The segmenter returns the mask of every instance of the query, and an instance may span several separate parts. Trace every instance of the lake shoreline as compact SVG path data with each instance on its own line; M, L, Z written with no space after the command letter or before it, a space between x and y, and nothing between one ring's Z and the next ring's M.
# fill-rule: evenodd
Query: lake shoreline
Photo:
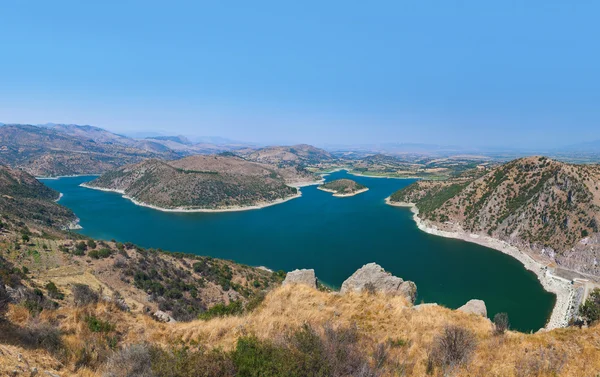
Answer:
M398 202L392 203L389 197L385 199L385 203L391 206L409 208L413 214L413 219L420 230L433 235L449 238L459 239L464 241L473 243L499 251L516 259L528 270L535 274L545 290L556 295L556 301L554 307L545 327L547 330L564 327L568 326L570 308L574 302L575 295L570 281L561 277L552 274L546 266L535 260L525 252L503 241L490 237L472 234L462 231L444 231L428 224L418 216L419 212L415 204L411 203Z
M340 194L338 193L334 190L332 190L320 187L317 187L317 189L325 192L332 193L333 193L332 197L337 197L341 198L345 197L349 197L357 195L361 193L363 193L369 190L368 188L363 188L365 189L358 190L352 193L346 194Z
M210 213L231 212L235 212L260 209L283 203L301 197L302 195L300 188L312 185L316 185L322 183L320 180L315 182L300 182L291 186L297 188L297 194L289 197L266 203L262 203L250 206L237 206L217 209L187 208L180 207L178 208L166 208L160 207L139 201L125 194L124 190L102 188L98 187L90 186L85 183L82 183L78 186L90 189L121 194L123 198L127 199L136 205L164 212L181 213Z

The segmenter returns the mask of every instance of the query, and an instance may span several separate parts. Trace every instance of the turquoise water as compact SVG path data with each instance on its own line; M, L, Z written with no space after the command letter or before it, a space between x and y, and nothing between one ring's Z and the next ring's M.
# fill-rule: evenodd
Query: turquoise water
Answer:
M370 262L376 262L395 275L416 282L418 289L417 302L435 302L455 309L470 299L477 298L486 302L490 319L496 312L508 312L513 328L525 331L536 330L543 327L554 305L555 297L544 290L534 274L524 269L519 262L497 251L463 241L433 236L420 231L416 226L410 210L386 205L384 199L398 189L410 184L414 180L384 179L351 176L344 172L335 172L326 179L351 178L369 187L369 191L353 197L337 198L312 186L302 188L302 197L277 205L258 210L218 213L170 213L137 206L115 193L86 189L77 185L94 177L72 177L42 181L47 185L63 193L60 203L72 209L81 220L82 234L100 239L132 242L141 246L213 256L255 266L263 265L275 270L292 270L298 268L314 268L319 279L336 288L359 267Z

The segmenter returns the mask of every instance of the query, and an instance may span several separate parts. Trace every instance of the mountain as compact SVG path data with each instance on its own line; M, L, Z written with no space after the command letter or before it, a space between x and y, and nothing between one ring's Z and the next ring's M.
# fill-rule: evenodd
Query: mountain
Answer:
M24 221L29 223L60 228L66 228L73 224L76 219L75 215L70 210L55 203L60 194L44 185L32 176L25 172L0 165L0 213L4 216L5 222L7 218L18 219L18 223Z
M393 203L403 202L414 203L418 209L420 218L433 224L441 230L466 232L499 239L528 252L534 256L556 264L560 267L600 277L600 165L580 165L563 163L544 157L528 157L515 160L488 171L482 169L444 182L419 181L393 194L390 199Z
M89 126L59 125L38 126L14 124L0 126L0 162L11 166L20 168L34 175L41 176L52 176L82 174L96 174L125 164L137 162L147 158L177 158L179 154L157 143L135 141L98 128Z
M146 137L146 139L160 140L163 141L171 141L182 144L187 145L193 145L193 144L187 137L180 135L176 136L162 136Z
M238 153L251 161L266 163L278 166L307 165L316 165L322 162L329 162L334 160L334 157L328 152L322 149L306 144L300 144L291 146L273 146L252 150L239 151Z
M231 209L275 203L296 196L298 190L286 184L299 180L315 179L313 175L298 169L281 169L248 161L232 155L216 155L206 156L196 155L173 161L149 160L108 172L87 184L89 187L107 189L122 192L137 201L162 208L173 209Z

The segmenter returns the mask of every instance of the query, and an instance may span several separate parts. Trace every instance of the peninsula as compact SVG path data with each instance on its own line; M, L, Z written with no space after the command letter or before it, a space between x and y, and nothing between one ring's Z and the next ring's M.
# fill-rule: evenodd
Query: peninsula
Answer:
M324 191L332 193L336 197L347 197L352 196L368 191L367 187L349 179L339 179L324 184L319 186L318 189Z
M136 204L167 211L198 212L229 211L255 209L283 202L301 196L298 188L293 186L317 182L318 177L301 169L280 168L253 162L229 154L204 156L192 156L172 161L164 161L152 159L110 171L94 180L83 185L84 187L121 193Z

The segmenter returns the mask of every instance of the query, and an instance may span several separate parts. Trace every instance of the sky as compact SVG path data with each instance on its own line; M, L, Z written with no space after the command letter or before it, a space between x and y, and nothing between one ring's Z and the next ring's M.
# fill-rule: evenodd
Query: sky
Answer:
M0 11L0 123L59 123L92 124L118 133L153 132L224 137L251 142L303 142L315 144L420 143L471 146L552 147L600 138L600 29L598 1L531 0L525 1L400 1L126 1L1 0Z

